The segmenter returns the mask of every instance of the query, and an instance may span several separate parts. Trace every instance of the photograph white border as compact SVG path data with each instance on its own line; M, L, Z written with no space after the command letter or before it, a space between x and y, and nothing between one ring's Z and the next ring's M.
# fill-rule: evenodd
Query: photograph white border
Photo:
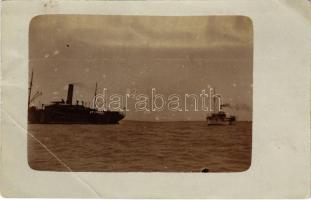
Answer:
M2 72L1 91L2 98L1 107L1 191L2 195L10 197L52 197L103 198L298 198L310 196L310 93L311 35L310 16L305 8L309 6L308 1L271 0L267 1L231 0L182 1L74 1L61 0L49 1L16 1L2 1L2 59L1 68ZM240 15L251 17L253 23L254 31L253 101L252 163L250 169L244 172L232 173L134 173L88 172L57 172L37 171L30 168L27 162L27 103L28 81L28 30L31 19L36 16L47 14L129 15L176 16Z

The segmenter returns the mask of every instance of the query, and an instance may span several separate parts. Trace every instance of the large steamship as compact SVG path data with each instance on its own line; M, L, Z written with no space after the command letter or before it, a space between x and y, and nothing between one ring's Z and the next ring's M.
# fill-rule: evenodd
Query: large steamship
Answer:
M73 104L74 84L68 84L67 98L65 102L64 100L58 101L54 101L48 105L44 105L40 108L34 106L30 106L32 81L32 76L31 81L29 89L28 110L28 122L31 124L116 124L125 117L125 114L117 111L100 111L94 108L90 108L85 106L83 102L80 104Z

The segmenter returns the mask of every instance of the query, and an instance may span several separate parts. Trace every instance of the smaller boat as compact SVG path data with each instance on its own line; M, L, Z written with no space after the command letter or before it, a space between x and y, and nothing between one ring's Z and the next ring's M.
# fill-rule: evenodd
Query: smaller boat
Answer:
M217 94L215 94L213 99L213 103L214 109L209 114L206 118L208 125L231 125L235 124L236 120L236 117L232 115L230 115L223 111L223 108L226 107L230 107L230 104L224 104L222 100L221 95ZM216 99L217 97L219 100L218 106L219 105L218 109L217 108Z
M208 125L231 125L235 123L236 121L236 117L231 115L229 117L224 111L220 111L216 113L211 113L210 115L206 117L206 119L208 123Z

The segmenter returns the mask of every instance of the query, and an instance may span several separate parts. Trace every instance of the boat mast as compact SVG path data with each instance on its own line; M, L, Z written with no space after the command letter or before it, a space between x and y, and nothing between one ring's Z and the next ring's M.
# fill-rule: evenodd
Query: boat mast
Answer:
M28 101L28 109L30 105L30 100L32 88L33 76L33 70L32 70L30 82L29 87Z
M96 81L95 90L93 101L93 107L95 110L96 106L95 105L97 93L97 83Z
M97 83L96 81L95 92L94 97L98 96L97 95Z
M216 100L215 97L216 99L215 93L216 95L216 91L214 88L213 102L213 112L216 113Z

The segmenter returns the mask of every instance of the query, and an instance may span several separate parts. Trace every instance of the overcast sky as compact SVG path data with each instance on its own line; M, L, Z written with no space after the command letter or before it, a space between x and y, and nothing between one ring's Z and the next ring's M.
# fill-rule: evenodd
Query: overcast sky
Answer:
M108 93L116 93L124 95L128 90L151 95L151 88L156 88L159 93L167 95L174 93L182 95L186 93L193 93L198 94L209 85L215 88L223 97L224 102L232 104L233 108L226 110L243 120L251 120L252 112L253 37L252 24L248 18L239 16L180 17L113 16L59 15L47 15L34 18L30 23L29 47L29 68L34 71L33 91L42 91L43 95L35 101L36 105L66 98L67 83L75 83L75 99L90 101L94 93L95 84L96 80L99 85L99 92L104 87L108 89ZM206 112L175 112L167 111L161 112L127 112L127 119L138 120L205 120Z

